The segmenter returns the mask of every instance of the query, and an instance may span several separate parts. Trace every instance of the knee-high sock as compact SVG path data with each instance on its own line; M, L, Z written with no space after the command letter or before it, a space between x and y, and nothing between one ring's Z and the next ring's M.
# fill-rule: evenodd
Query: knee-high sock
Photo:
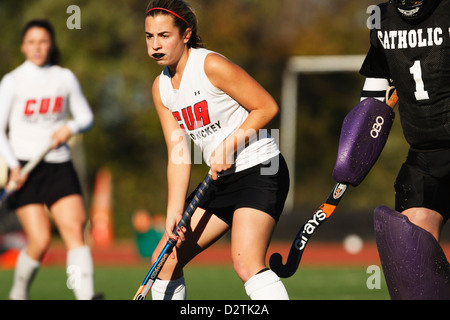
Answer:
M89 246L82 246L68 251L67 256L67 276L68 274L67 286L74 291L75 296L77 300L91 300L94 296L94 267L91 252Z
M183 276L176 280L166 280L156 279L151 289L152 299L155 300L186 300L186 291L185 280Z
M26 253L24 248L19 254L16 264L15 269L13 284L9 294L9 300L25 300L29 298L29 289L32 282L36 274L40 267L40 262L30 258Z
M280 278L271 270L267 269L255 275L248 280L245 284L245 289L248 296L253 300L289 300L288 294Z

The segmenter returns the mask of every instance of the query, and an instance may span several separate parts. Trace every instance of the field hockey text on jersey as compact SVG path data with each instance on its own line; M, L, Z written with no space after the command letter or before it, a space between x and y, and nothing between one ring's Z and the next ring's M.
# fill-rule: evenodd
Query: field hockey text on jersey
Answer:
M449 40L450 34L450 27L448 33L438 26L434 28L425 28L406 30L377 31L377 35L380 42L383 46L385 50L416 48L436 46L441 46L444 42L445 39Z

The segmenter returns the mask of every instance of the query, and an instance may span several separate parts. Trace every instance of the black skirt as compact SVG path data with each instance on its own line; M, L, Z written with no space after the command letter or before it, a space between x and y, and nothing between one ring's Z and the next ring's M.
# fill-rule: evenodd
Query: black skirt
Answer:
M225 222L231 227L234 213L238 208L253 208L264 212L273 217L277 223L284 207L285 202L289 189L289 173L284 157L280 154L265 163L260 164L245 170L235 173L219 177L219 179L212 182L202 201L199 202L199 207L217 216ZM187 199L185 203L189 203L197 191L196 188Z
M32 204L45 204L49 208L58 200L66 196L74 194L82 194L82 192L78 176L71 161L61 163L54 163L40 162L33 171L31 171L24 185L16 192L11 195L8 199L8 205L9 209L14 210L25 205ZM26 162L21 160L22 167Z

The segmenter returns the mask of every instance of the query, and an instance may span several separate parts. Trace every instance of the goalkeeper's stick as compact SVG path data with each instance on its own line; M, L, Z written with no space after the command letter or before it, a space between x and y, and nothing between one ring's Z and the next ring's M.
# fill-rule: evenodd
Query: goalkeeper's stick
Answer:
M173 249L176 244L176 241L172 239L169 239L155 262L152 266L148 273L135 295L133 300L145 300L145 299L153 284L160 272ZM177 235L176 230L182 227L186 227L188 224L191 217L197 208L199 203L203 198L206 192L210 185L212 178L210 174L208 174L198 189L192 200L184 212L180 221L177 226L174 230L174 234Z
M293 275L298 268L306 245L316 229L321 225L332 215L345 192L348 186L347 184L336 183L325 201L313 215L302 227L297 234L291 246L287 261L284 266L282 262L282 257L278 252L271 255L269 262L271 268L280 278L287 278Z
M309 240L318 227L321 225L332 215L349 185L346 181L345 183L336 182L332 190L327 198L309 220L301 227L292 243L288 256L286 264L283 264L282 257L278 252L271 255L269 262L271 269L280 277L287 278L293 275L297 270L305 248ZM386 104L393 109L398 101L397 91L395 91L390 95L391 90L388 90L386 96L387 100Z

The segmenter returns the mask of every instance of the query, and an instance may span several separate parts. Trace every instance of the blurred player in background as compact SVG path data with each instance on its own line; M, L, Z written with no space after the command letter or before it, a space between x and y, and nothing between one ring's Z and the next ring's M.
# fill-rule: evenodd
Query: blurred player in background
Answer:
M186 293L183 267L197 255L216 241L231 228L231 252L235 270L244 284L247 293L251 299L288 299L288 295L279 277L265 265L265 257L272 233L281 214L289 186L288 169L273 138L259 133L278 113L278 106L272 97L252 78L243 70L219 54L204 49L197 31L197 21L194 11L183 0L155 0L150 2L145 22L145 30L149 56L166 69L155 79L153 87L153 97L165 137L169 156L168 169L168 200L166 224L166 233L154 253L154 261L169 237L178 240L173 259L168 259L152 288L152 299L186 299ZM183 214L190 177L191 161L186 134L202 149L204 159L211 169L213 181L205 197L193 216L187 229L179 230L177 239L172 232Z
M396 88L399 98L399 111L404 135L410 146L409 154L398 175L395 185L395 209L406 217L413 225L404 225L399 219L403 216L390 212L381 212L380 218L376 220L376 230L379 234L379 251L391 297L395 299L412 298L450 298L448 270L448 263L438 243L442 228L450 214L450 203L447 199L450 195L450 0L392 0L380 5L381 13L381 28L371 30L371 46L360 73L367 77L361 98L374 97L383 99L391 81ZM384 231L388 228L397 228L395 237ZM435 282L432 273L444 272ZM421 250L427 256L418 262ZM437 264L440 271L433 270ZM414 274L423 275L414 279ZM401 274L395 274L399 270L403 270ZM402 254L409 255L406 259Z
M28 239L28 245L20 254L16 265L13 285L9 295L10 299L29 299L29 288L34 276L40 267L41 261L51 242L51 224L46 209L50 212L67 249L67 265L74 274L81 276L73 289L77 299L90 299L94 297L93 264L90 248L85 244L84 233L86 214L79 181L71 160L71 154L67 142L72 135L83 132L91 127L93 122L93 114L83 94L77 78L70 70L58 66L58 51L55 41L54 31L50 23L44 20L32 20L23 28L21 50L27 61L3 77L0 86L0 154L6 161L10 169L9 181L17 181L20 189L7 200L11 210L15 210ZM18 177L20 170L25 163L37 157L46 145L51 143L53 148L39 165L27 176L23 178ZM70 112L73 117L70 121L65 120Z

